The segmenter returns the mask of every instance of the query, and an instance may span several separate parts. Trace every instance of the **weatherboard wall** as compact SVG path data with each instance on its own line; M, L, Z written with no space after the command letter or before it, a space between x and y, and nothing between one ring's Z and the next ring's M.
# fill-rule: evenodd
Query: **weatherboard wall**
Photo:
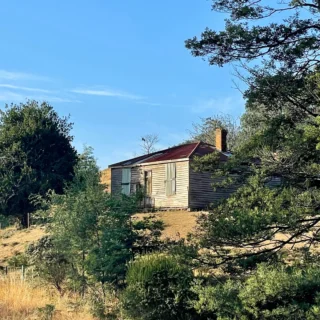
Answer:
M184 161L176 161L176 191L174 195L167 196L166 193L165 182L166 178L165 173L165 163L153 164L152 163L133 167L131 169L131 192L135 192L138 185L144 186L145 171L152 171L152 192L150 196L153 204L157 208L188 208L189 200L188 202L189 188L189 160ZM122 168L112 168L111 181L111 192L114 194L121 192L122 172Z
M218 180L213 180L211 172L196 172L192 169L192 165L190 165L189 175L190 179L189 186L189 208L194 209L207 208L211 204L221 200L229 197L229 196L238 189L234 186L230 186L227 188L219 188L215 190L212 185L214 182L218 182Z

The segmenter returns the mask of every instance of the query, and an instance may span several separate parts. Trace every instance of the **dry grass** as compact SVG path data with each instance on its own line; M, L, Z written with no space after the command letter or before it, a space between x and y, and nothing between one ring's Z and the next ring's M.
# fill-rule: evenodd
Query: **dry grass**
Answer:
M49 304L55 306L53 320L93 320L93 318L90 314L86 305L82 305L76 310L70 308L71 305L78 305L79 299L77 296L67 296L61 297L54 293L49 291L48 288L36 288L25 282L18 280L2 279L0 282L0 320L23 320L21 319L29 320L44 319L44 313L38 310Z
M18 230L16 228L12 227L0 230L0 265L5 265L6 260L11 257L19 253L23 253L28 245L32 242L34 242L38 240L45 235L45 231L44 227L35 226L28 229Z
M4 266L9 258L19 253L23 253L29 244L38 240L45 235L45 228L40 226L33 226L28 229L17 230L16 228L12 227L0 230L0 266ZM139 213L134 216L138 219L143 219L143 218L151 215L155 217L155 219L159 219L163 221L165 225L165 229L162 235L162 239L168 238L175 239L184 238L192 231L196 224L197 216L201 213L184 211L163 211L165 212L147 213Z
M180 238L186 238L188 233L192 232L196 224L197 217L200 215L200 212L178 211L165 211L161 212L151 213L141 213L134 215L138 219L142 219L151 215L158 219L163 221L165 225L165 229L162 233L162 239L168 238L176 240Z

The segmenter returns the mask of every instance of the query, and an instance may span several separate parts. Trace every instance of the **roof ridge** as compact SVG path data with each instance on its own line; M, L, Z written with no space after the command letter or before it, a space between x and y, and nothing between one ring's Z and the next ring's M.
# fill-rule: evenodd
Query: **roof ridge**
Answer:
M135 157L119 162L111 164L107 167L117 166L118 165L122 165L127 162L135 160L139 160L143 161L147 160L147 159L157 155L171 150L180 148L184 146L193 144L197 143L197 145L200 143L194 142L191 142L183 144L175 146L153 152L152 153L139 156Z
M202 142L203 141L199 141L194 148L190 153L188 156L188 158L190 158L198 147Z

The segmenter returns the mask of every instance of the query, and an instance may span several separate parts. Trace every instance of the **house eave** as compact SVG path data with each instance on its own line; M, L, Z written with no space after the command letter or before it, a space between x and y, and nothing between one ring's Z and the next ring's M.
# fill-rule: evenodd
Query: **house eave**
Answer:
M143 163L134 164L128 165L114 166L110 166L108 167L112 169L121 168L126 168L141 167L153 165L169 163L178 162L183 162L191 160L188 158L183 158L181 159L167 160L151 162Z

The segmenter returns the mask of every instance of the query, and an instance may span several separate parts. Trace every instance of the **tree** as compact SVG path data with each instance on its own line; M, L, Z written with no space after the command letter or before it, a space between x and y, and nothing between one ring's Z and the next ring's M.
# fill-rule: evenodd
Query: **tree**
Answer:
M317 148L317 136L319 121L317 114L319 102L319 91L317 50L313 45L318 41L316 36L318 31L316 15L320 8L317 1L292 1L287 6L283 3L276 7L264 6L262 1L238 1L218 0L214 2L213 8L230 12L230 18L227 23L225 31L217 32L206 29L201 40L193 39L187 41L187 47L191 49L194 55L209 56L209 63L220 65L239 59L250 61L260 57L265 58L261 68L253 68L243 65L250 74L249 78L243 78L248 83L248 88L244 95L247 100L246 112L243 118L246 130L251 132L249 139L245 140L229 162L221 170L217 170L217 175L228 177L232 173L237 173L236 177L228 182L241 181L243 186L229 199L215 209L212 215L205 217L201 226L204 235L202 244L207 247L214 247L215 263L224 263L234 258L245 259L260 256L264 259L282 251L289 245L303 244L311 245L318 241L317 234L319 218L319 198L320 194L318 178L320 154ZM282 12L290 13L293 9L296 13L281 24L275 23L262 26L255 24L250 28L247 22L253 19L258 21ZM300 20L301 9L310 8L311 18ZM274 177L282 179L276 188L271 189L267 186ZM290 236L286 239L277 239L278 232L284 232ZM226 245L240 249L231 253L225 250ZM256 249L250 253L244 251L250 247Z
M63 287L67 279L68 273L70 273L71 265L68 257L63 250L55 245L52 237L48 236L44 236L35 243L30 244L26 251L30 262L31 262L41 279L42 279L51 285L63 296L64 291Z
M217 128L221 128L226 129L228 133L227 138L227 145L230 150L234 150L239 143L241 128L240 130L240 125L238 121L230 115L217 115L201 119L200 123L193 123L193 128L190 132L191 138L192 140L201 141L211 144L215 144L215 133Z
M202 34L200 39L195 37L186 41L186 47L196 56L208 57L209 64L221 66L229 62L249 61L264 58L265 64L271 66L277 61L278 67L296 71L313 68L319 61L319 38L320 27L317 16L320 10L320 3L315 0L296 0L278 3L274 1L268 2L260 0L256 1L250 0L213 0L213 10L230 14L226 21L225 30L217 32L207 28ZM276 17L279 21L279 16L283 18L281 23L271 20ZM268 22L258 26L257 22ZM304 10L308 11L308 15L303 15Z
M135 199L128 197L113 197L104 191L104 187L100 182L100 173L89 147L84 153L75 169L75 176L71 184L65 188L64 195L52 194L51 199L51 206L49 210L52 220L50 227L57 248L63 248L75 269L75 277L79 284L79 288L83 295L88 284L99 282L103 288L105 283L119 284L125 276L126 264L132 256L132 248L134 240L134 231L131 226L131 216L135 211Z
M156 151L156 145L159 141L159 138L157 134L149 134L144 136L140 139L142 140L141 147L143 154L148 154L152 153Z
M29 101L25 104L6 106L5 110L0 112L0 192L0 214L9 215L15 215L21 217L24 224L27 225L27 214L33 212L36 208L30 199L31 195L39 195L43 196L51 189L58 193L61 193L66 182L72 180L74 171L74 166L77 161L77 153L71 144L73 137L69 134L72 128L72 124L67 117L61 118L53 108L45 102L40 104L35 101Z
M256 1L248 0L213 0L213 10L229 14L224 31L217 32L207 28L202 34L200 39L195 37L186 41L186 46L194 56L207 57L210 65L222 66L227 63L235 62L244 68L249 77L238 74L241 79L246 81L249 87L245 94L248 105L252 110L262 104L266 104L268 109L279 111L283 108L288 108L288 104L297 110L314 117L319 113L314 110L315 104L319 104L319 99L314 94L315 81L310 81L319 64L319 37L320 27L317 16L320 9L319 1L312 0L299 0L277 3L273 1L274 5L261 0ZM260 66L250 66L243 63L253 63L261 60ZM304 11L308 11L308 15L304 15ZM258 25L260 21L262 25Z
M222 65L239 60L247 75L237 74L248 85L244 95L246 102L246 111L242 119L243 131L249 133L228 162L217 169L216 175L225 177L223 183L241 183L237 191L228 199L216 205L211 214L201 216L199 222L198 244L202 251L194 260L202 266L223 270L224 274L220 281L199 290L198 311L208 311L210 317L221 319L312 319L319 318L319 278L316 271L319 266L319 254L314 249L319 242L320 202L320 191L319 176L320 172L319 131L319 30L318 16L320 5L318 1L300 1L282 2L272 7L264 1L238 0L215 0L212 7L230 14L225 30L218 32L207 29L202 35L200 41L196 38L187 41L187 46L195 56L207 56L211 65ZM284 14L282 22L272 21L273 16ZM297 292L305 292L306 299L299 300ZM301 14L304 9L309 9L309 16ZM253 61L259 61L261 66L251 66Z
M152 241L150 232L161 229L159 225L146 221L136 224L132 220L132 216L137 210L137 195L130 196L123 195L115 196L105 192L105 186L100 183L100 172L92 153L92 149L88 147L81 156L75 168L75 175L73 181L66 186L62 195L53 193L50 197L50 206L47 213L51 218L50 231L52 235L54 245L68 257L68 263L73 266L73 273L70 277L75 286L84 295L89 285L98 283L104 292L107 283L117 289L123 286L127 268L127 263L131 260L135 253L136 246L148 246ZM146 239L143 238L143 229L146 233ZM147 244L145 239L150 240ZM159 236L159 232L155 237Z

